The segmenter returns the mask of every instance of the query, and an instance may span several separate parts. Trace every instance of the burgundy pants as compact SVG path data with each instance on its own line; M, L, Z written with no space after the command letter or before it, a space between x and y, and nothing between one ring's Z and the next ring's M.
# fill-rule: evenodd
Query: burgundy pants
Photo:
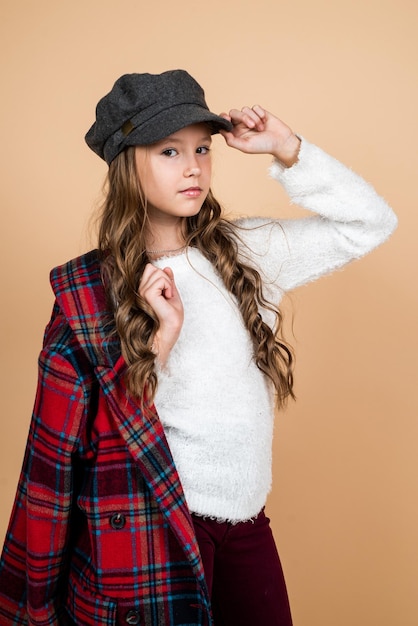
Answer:
M292 622L287 592L281 565L268 520L263 510L254 521L241 522L234 525L227 522L219 522L194 515L192 517L201 554L207 583L211 596L215 626L291 626Z

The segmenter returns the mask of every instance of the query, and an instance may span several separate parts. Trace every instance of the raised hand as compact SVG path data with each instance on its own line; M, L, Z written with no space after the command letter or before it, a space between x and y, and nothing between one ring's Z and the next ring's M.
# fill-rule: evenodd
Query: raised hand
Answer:
M289 167L297 162L300 145L300 140L284 122L258 105L251 107L244 106L241 110L233 109L228 113L221 113L222 117L229 120L233 125L232 131L220 131L226 142L230 146L246 153L267 153L272 155L285 165Z

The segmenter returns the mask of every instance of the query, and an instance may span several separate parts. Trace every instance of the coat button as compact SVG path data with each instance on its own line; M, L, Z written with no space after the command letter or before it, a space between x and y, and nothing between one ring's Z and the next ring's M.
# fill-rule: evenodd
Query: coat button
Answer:
M126 616L125 620L127 624L134 625L134 626L139 624L140 623L140 619L139 612L135 610L130 610L126 615Z
M110 518L110 524L112 528L118 530L118 529L122 529L125 525L126 524L126 520L125 515L124 515L120 513L114 513Z

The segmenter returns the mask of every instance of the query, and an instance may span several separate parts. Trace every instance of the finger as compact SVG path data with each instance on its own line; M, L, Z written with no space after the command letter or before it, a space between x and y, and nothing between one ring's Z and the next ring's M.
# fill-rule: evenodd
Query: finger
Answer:
M152 276L157 270L157 268L150 263L148 263L145 267L141 277L140 282L138 288L138 292L143 298L143 294L144 290L147 286Z
M152 281L159 276L164 275L169 276L170 280L173 279L173 274L171 268L167 268L161 269L149 262L145 267L141 279L140 284L144 285L144 286L148 283Z
M140 285L144 285L157 273L162 271L162 270L150 262L148 263L147 263L142 274L140 281Z
M166 267L164 268L163 269L164 273L166 273L172 281L174 279L174 275L171 267Z
M247 119L248 121L249 117L241 110L235 109L231 109L229 113L230 119L230 120L235 127L241 123L245 125L247 125L245 121Z
M227 131L223 129L219 129L219 133L225 140L228 145L229 140L228 136L232 134L232 133L229 132L231 131Z
M244 106L241 110L235 109L230 110L229 114L223 112L219 115L230 121L235 121L237 122L242 121L243 115L244 113L256 121L259 119L265 119L267 115L267 112L264 108L257 104L252 107Z
M264 108L257 104L255 104L252 108L252 109L261 119L265 120L266 116L267 116L267 112Z
M230 112L231 121L235 128L232 132L235 132L241 128L250 130L263 131L264 129L264 124L263 120L251 107L245 106L240 111L236 109L232 109Z
M172 297L172 288L173 280L168 275L165 271L161 270L157 275L153 277L150 287L157 295L158 293L167 299Z
M257 111L254 107L252 108L245 106L242 110L246 117L247 125L251 128L261 131L264 130L264 112L261 108L262 115L259 115Z
M158 270L158 268L151 263L147 263L145 266L144 270L141 277L141 281L146 281L154 272Z
M143 297L149 302L156 297L165 296L171 297L172 280L168 274L162 270L152 265L152 269L147 269L147 273L145 270L139 286L139 292L142 298Z
M174 275L172 269L169 267L165 267L164 269L163 267L163 271L168 277L170 282L167 288L165 288L164 295L165 299L171 299L177 292L176 286L174 280Z
M174 275L173 270L169 267L165 267L163 270L168 276L170 279L170 287L168 291L166 290L165 294L164 294L167 299L177 299L181 301L181 298L174 279Z

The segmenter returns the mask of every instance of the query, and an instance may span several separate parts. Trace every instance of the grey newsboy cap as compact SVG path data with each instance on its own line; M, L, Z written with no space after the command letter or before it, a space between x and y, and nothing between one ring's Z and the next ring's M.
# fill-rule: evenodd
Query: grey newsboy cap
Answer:
M109 164L121 152L128 146L151 144L191 124L205 122L209 124L212 134L217 133L220 129L231 130L233 125L225 119L211 112L206 104L203 89L185 70L171 70L160 74L125 74L116 81L111 91L98 102L96 109L96 120L87 133L85 139L89 147Z

